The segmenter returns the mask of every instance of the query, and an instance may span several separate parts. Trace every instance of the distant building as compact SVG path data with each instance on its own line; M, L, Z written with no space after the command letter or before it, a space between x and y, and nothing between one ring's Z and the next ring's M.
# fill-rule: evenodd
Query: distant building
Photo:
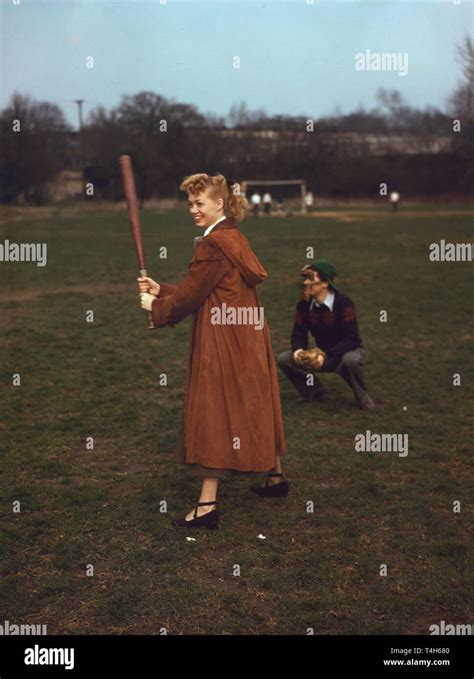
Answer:
M56 176L54 180L44 184L43 193L43 198L48 202L61 202L71 199L84 198L84 183L83 172L80 170L65 170L60 171Z

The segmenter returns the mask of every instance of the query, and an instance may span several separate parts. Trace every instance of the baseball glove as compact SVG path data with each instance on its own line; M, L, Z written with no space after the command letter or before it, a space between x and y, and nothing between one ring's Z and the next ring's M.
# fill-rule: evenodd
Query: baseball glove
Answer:
M325 352L317 347L307 350L303 350L298 353L295 358L297 365L306 370L314 372L320 370L323 366L327 359L327 356ZM317 361L318 356L323 356L324 360L323 364L319 365Z

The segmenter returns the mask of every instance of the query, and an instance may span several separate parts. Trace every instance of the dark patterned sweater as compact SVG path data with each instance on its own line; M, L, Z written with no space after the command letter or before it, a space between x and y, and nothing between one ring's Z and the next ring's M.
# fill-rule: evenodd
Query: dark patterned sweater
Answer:
M325 368L330 369L336 367L344 353L362 346L354 305L350 298L338 291L334 291L335 297L332 311L323 304L317 308L314 304L310 313L311 301L300 300L297 305L294 323L291 336L291 345L293 350L308 348L308 332L314 337L316 345L327 353L328 359Z

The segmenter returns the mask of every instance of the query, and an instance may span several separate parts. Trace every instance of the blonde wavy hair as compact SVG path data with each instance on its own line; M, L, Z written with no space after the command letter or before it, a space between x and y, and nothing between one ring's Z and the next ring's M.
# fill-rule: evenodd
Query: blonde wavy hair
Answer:
M248 207L248 200L241 194L239 183L232 180L228 181L222 174L210 175L203 173L198 173L185 177L179 187L181 191L186 191L194 196L207 191L209 196L213 201L222 198L224 202L224 213L226 217L232 217L237 221L241 221L245 218Z

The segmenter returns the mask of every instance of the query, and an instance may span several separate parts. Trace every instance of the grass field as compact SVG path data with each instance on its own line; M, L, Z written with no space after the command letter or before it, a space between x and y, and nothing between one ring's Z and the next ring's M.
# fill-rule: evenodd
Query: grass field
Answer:
M197 498L198 484L173 463L175 437L181 412L190 323L149 332L136 293L136 264L126 214L102 212L2 220L0 241L48 243L48 266L31 263L1 263L2 410L1 437L1 579L0 622L48 624L48 633L159 633L164 627L169 634L306 634L309 627L317 634L428 634L430 624L473 623L470 581L473 514L473 262L433 263L427 257L430 242L474 242L472 210L425 205L398 215L343 207L353 218L326 217L248 219L241 227L270 275L258 290L270 327L275 354L288 348L300 271L308 245L337 266L339 288L354 299L368 359L366 373L370 394L379 406L373 413L358 410L345 383L336 375L322 376L331 392L321 403L299 404L288 381L279 374L288 451L283 464L292 489L287 499L265 500L248 493L246 478L232 478L220 484L219 503L224 513L219 531L187 533L171 526L171 518L188 512ZM185 211L147 212L142 217L149 276L173 284L184 278L197 232ZM409 454L354 452L354 435L366 432L409 434ZM159 260L158 248L168 247L168 260ZM12 374L20 373L22 386L12 386ZM159 386L159 374L168 374L168 386ZM378 321L381 309L388 311L388 323ZM86 310L94 310L94 323L86 323ZM453 386L453 373L461 373L461 386ZM88 436L94 438L94 450L85 448ZM380 564L387 564L388 576L379 575ZM88 563L94 565L93 577L85 574ZM14 501L21 501L21 512L12 511ZM314 513L307 513L307 501L314 501ZM461 512L453 512L453 502L461 501Z

